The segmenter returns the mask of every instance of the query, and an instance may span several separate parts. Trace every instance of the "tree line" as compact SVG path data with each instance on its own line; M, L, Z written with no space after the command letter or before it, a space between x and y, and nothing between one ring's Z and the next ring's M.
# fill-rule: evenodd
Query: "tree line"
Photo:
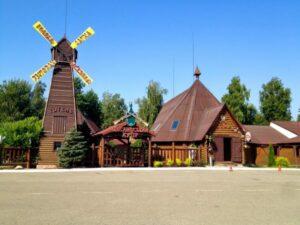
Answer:
M259 93L260 100L258 109L249 101L250 97L250 90L243 84L238 76L234 76L227 88L227 91L222 98L222 102L226 104L230 110L240 123L245 124L252 124L263 125L275 120L292 120L291 111L291 90L285 87L280 79L275 77L265 84L263 84ZM29 82L19 79L11 79L13 80L3 81L0 85L0 131L4 132L10 128L18 131L18 135L22 136L22 132L17 128L22 127L23 131L29 133L24 127L33 121L37 122L36 126L30 126L34 132L38 132L43 117L46 100L44 96L46 87L45 83L39 82L32 86ZM84 91L85 84L76 76L74 85L77 105L84 116L92 120L103 130L114 123L113 122L121 117L126 113L128 109L125 101L120 94L116 93L104 92L100 98L97 93L92 90ZM138 106L138 115L151 126L154 122L158 114L162 107L167 90L157 82L151 80L146 88L145 96L134 101ZM297 120L300 121L300 110ZM22 123L17 121L28 120ZM13 126L9 123L18 123Z

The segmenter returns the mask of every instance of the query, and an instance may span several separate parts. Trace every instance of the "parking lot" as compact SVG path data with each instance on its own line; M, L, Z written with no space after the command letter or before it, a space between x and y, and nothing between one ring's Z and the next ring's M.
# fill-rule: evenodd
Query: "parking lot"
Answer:
M13 225L20 224L24 225L59 224L63 225L73 224L130 225L140 224L167 225L185 225L189 224L206 225L210 224L235 225L260 224L265 225L272 224L300 225L300 171L237 171L195 171L185 170L177 171L100 171L57 173L8 173L0 174L0 225Z

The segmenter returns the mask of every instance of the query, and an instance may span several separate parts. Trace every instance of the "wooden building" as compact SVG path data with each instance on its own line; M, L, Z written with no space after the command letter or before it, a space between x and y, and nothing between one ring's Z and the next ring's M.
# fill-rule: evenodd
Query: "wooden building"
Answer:
M118 120L111 126L105 129L94 134L94 137L98 139L99 144L97 147L98 165L102 167L110 167L115 166L122 167L127 166L142 167L148 165L148 158L149 148L151 148L150 140L153 133L147 128L148 124L147 124L139 118L135 114L132 109L132 104L130 110L127 114ZM140 146L134 146L134 144L139 141L140 142Z
M70 43L65 37L58 42L57 46L51 49L52 57L57 63L55 65L51 82L50 90L45 109L43 120L43 135L40 140L38 168L56 168L58 165L57 150L61 145L67 132L72 128L86 124L92 134L96 133L99 129L94 123L83 116L77 108L76 103L74 85L73 70L70 65L71 62L75 62L77 58L77 50L70 47Z
M209 157L214 158L216 162L229 162L242 163L244 158L243 144L244 132L243 128L224 104L220 103L215 97L203 84L199 79L200 72L197 67L194 74L195 80L191 87L164 104L152 128L155 134L152 140L152 151L151 156L155 158L161 158L162 160L171 159L175 160L177 158L184 160L189 157L206 164L209 162Z
M248 156L246 163L253 164L260 166L264 166L268 165L269 145L272 145L275 151L275 156L281 156L285 157L289 160L290 164L296 166L300 166L300 122L284 121L274 121L268 126L245 125L244 128L246 131L251 133L251 141L248 143L249 147L246 151Z

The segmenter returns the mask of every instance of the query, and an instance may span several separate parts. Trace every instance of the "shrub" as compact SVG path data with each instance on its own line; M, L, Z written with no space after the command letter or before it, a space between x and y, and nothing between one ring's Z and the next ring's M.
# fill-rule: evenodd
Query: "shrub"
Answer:
M186 158L185 162L184 160L184 165L188 167L190 167L192 164L192 159L190 158Z
M275 156L274 149L272 145L270 145L269 148L268 164L269 167L271 167L275 165Z
M167 159L166 164L166 165L170 167L174 165L174 160L171 159Z
M193 160L191 165L195 167L204 167L205 165L206 164L202 161L198 160L194 160L194 162Z
M279 166L282 167L289 167L290 163L289 160L285 157L277 157L275 161L275 164L278 168Z
M64 168L69 168L81 166L84 164L84 160L86 157L89 148L85 139L81 132L76 130L74 127L70 132L68 132L65 138L61 148L59 148L58 153L60 166Z
M156 167L163 167L163 162L161 161L154 161L153 166Z
M176 158L175 163L176 161L176 166L180 167L181 165L182 167L182 161L178 158Z
M38 118L34 117L29 117L23 120L11 122L5 122L0 125L0 135L5 137L6 138L2 141L4 146L15 147L29 147L34 146L34 147L38 146L40 136L42 129L42 123Z
M135 142L131 143L130 146L130 147L135 148L141 148L143 143L142 144L142 140L140 139L136 139Z

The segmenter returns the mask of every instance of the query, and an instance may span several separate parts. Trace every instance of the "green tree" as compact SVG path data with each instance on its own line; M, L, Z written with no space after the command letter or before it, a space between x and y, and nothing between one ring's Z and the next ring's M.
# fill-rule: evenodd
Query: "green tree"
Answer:
M291 113L290 109L291 99L291 92L289 88L285 88L283 84L279 78L272 78L267 84L263 84L262 89L262 91L260 91L260 110L264 117L268 122L276 120L285 120L290 121L291 119Z
M299 115L298 113L297 121L300 122L300 108L299 110Z
M257 125L267 125L268 123L264 117L261 113L257 113L254 119L254 124Z
M74 86L76 98L76 101L78 109L82 112L84 116L90 119L94 122L100 127L103 116L102 113L101 102L99 99L98 95L92 90L90 90L86 92L82 91L85 86L85 85L81 80L80 78L76 77L75 76L74 82Z
M86 158L89 148L86 140L85 139L83 134L79 131L78 131L74 128L67 133L61 148L60 147L58 151L59 161L60 166L64 168L70 168L82 166L84 165L84 161Z
M42 124L40 120L36 117L29 117L25 119L17 121L9 122L4 122L0 124L0 135L5 138L3 142L4 146L15 147L37 147L39 142L40 135L42 130Z
M121 98L120 94L112 94L108 92L104 92L103 94L102 103L103 120L102 127L103 129L113 125L113 121L114 121L120 118L124 115L127 110L127 107L123 98Z
M14 80L4 81L0 86L0 121L12 121L21 120L31 115L31 85L26 81L18 79L12 79Z
M244 124L253 124L257 111L253 104L249 104L250 92L251 91L247 89L245 85L241 83L240 79L238 76L234 76L231 81L231 82L227 88L228 91L229 92L222 97L222 102L225 103L238 121Z
M275 156L274 149L272 145L270 145L269 148L268 164L269 167L271 167L275 165Z
M39 81L39 82L36 83L32 92L31 103L32 112L32 116L35 116L41 119L43 118L44 111L45 107L45 100L44 95L46 87L46 84Z
M140 99L137 99L136 102L137 103L139 107L138 114L140 118L141 118L149 124L149 126L152 126L163 105L163 98L166 93L167 95L167 90L161 87L159 83L154 81L150 81L149 84L146 89L146 96Z

